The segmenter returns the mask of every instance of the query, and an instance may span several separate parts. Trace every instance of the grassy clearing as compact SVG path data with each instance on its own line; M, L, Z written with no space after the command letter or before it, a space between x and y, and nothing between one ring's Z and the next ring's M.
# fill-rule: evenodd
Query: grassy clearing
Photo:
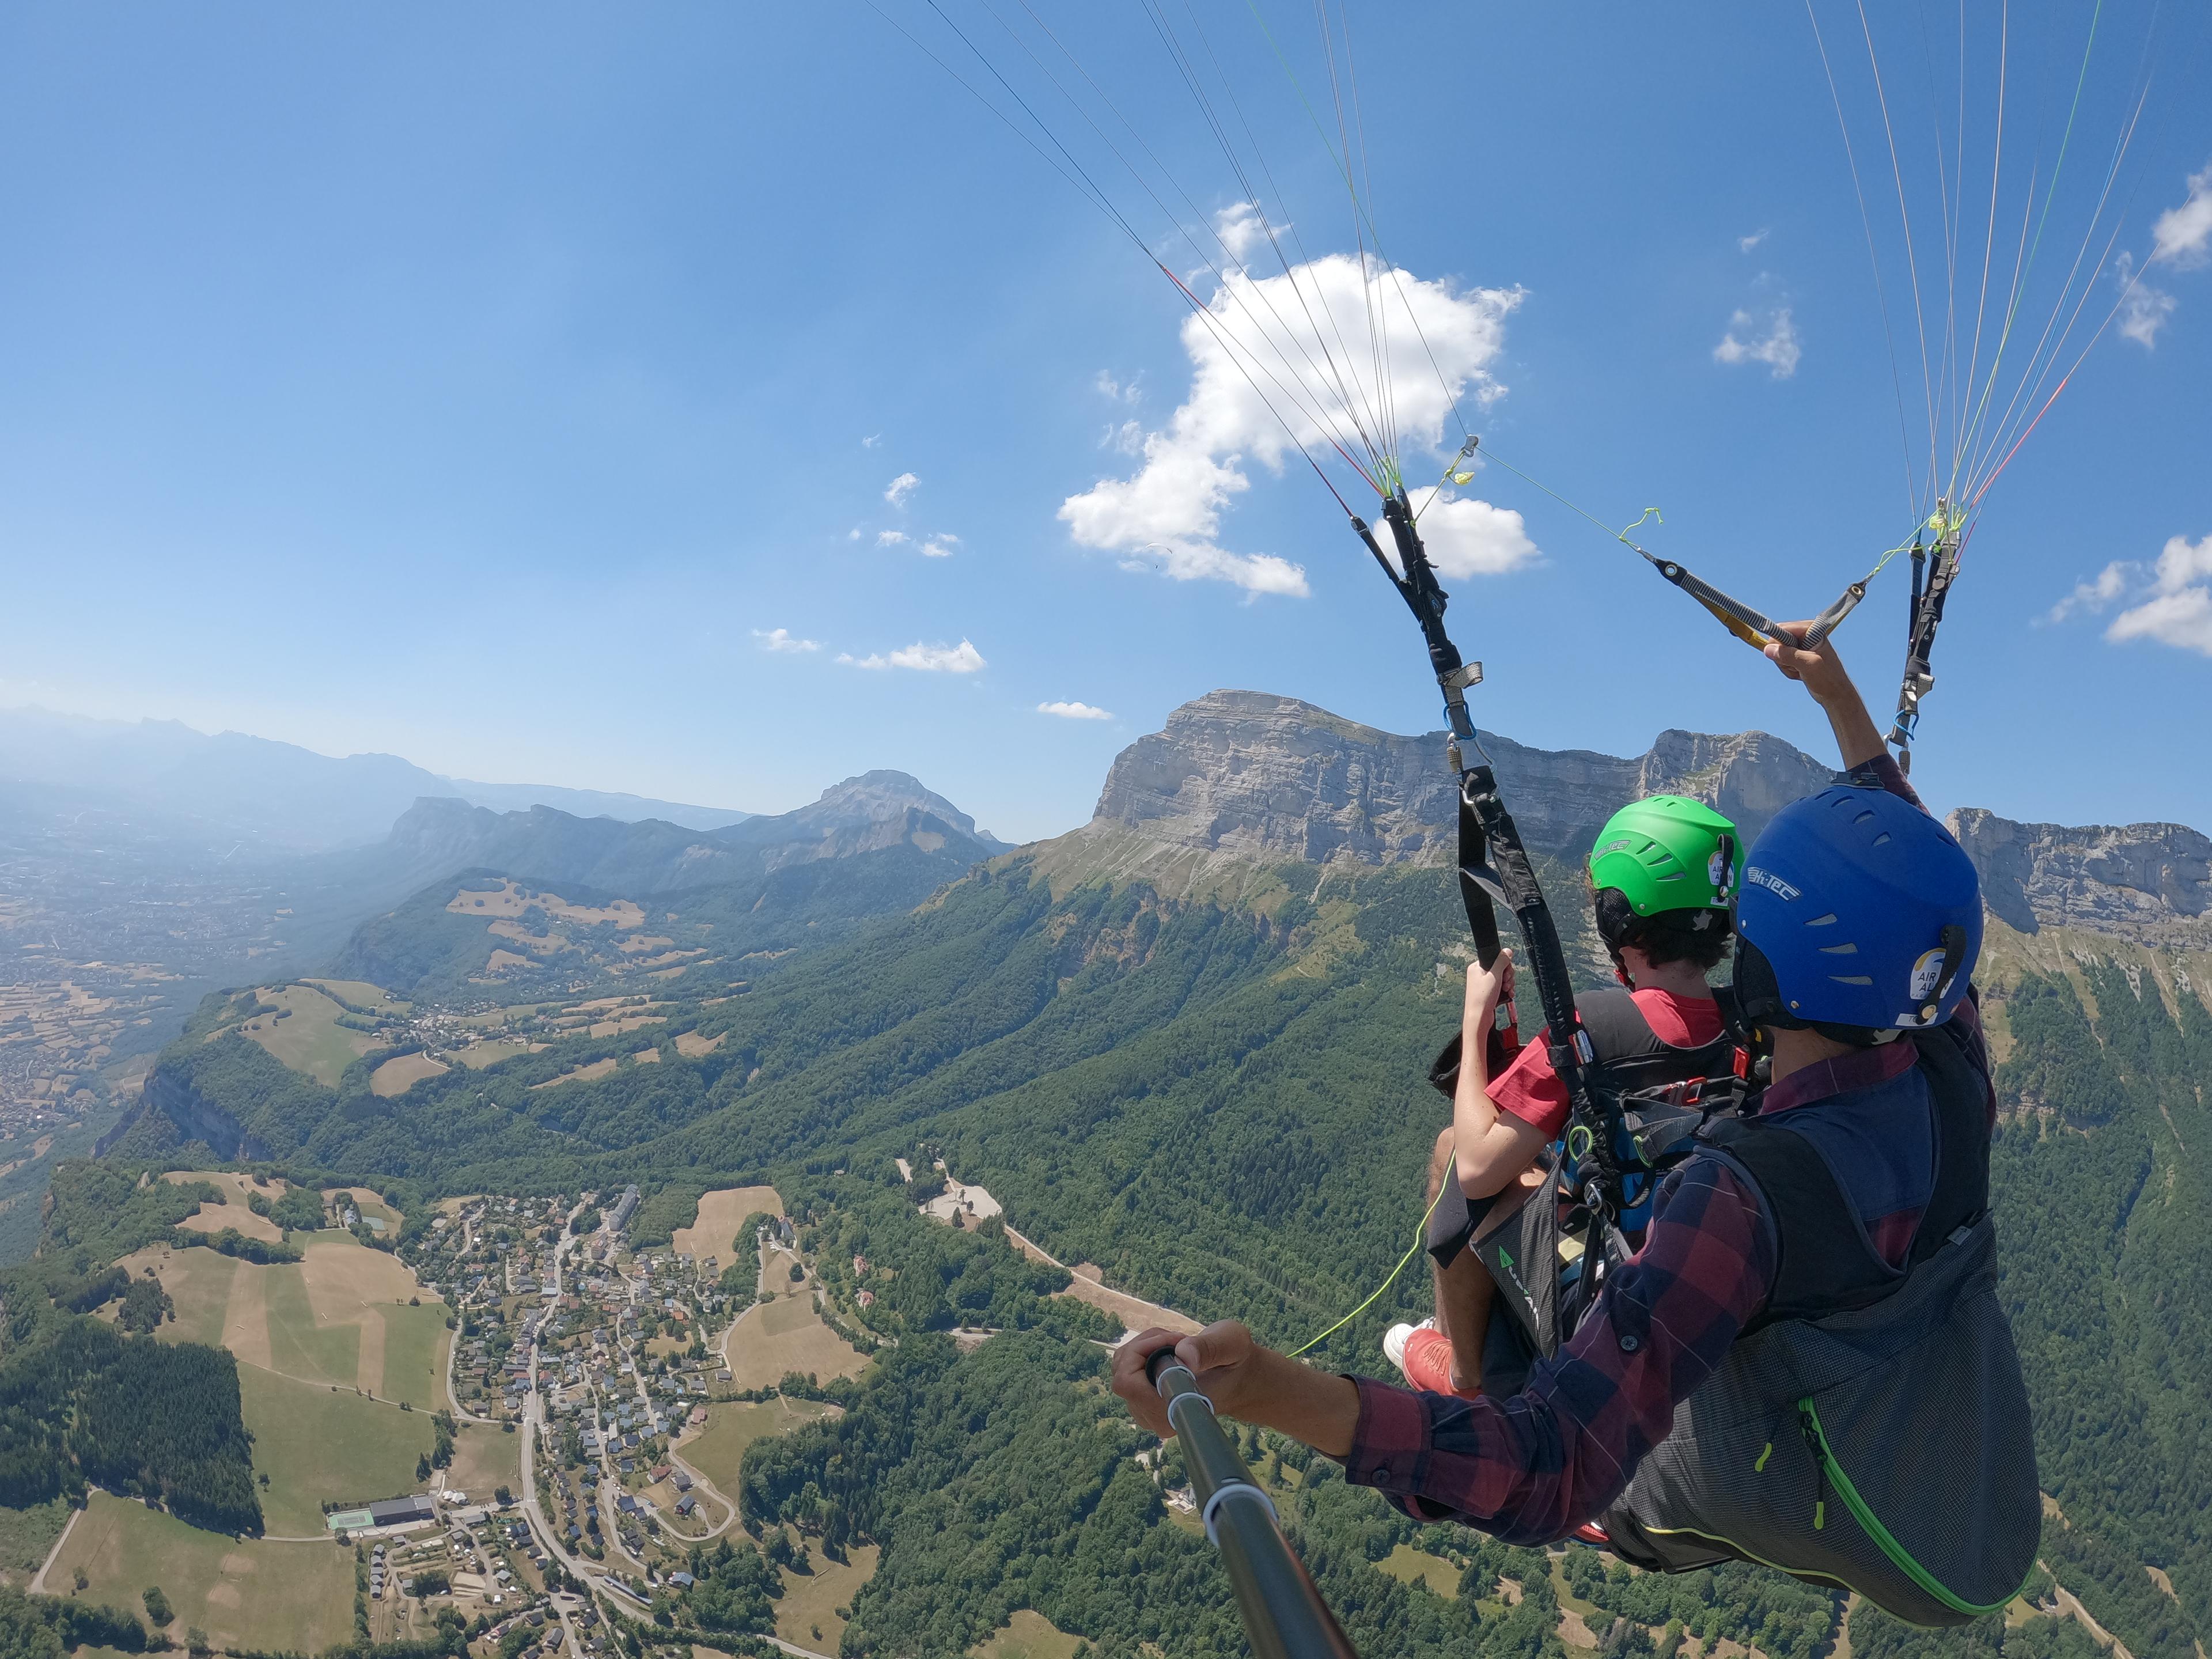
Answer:
M371 1010L380 1015L395 1015L407 1012L410 1006L409 1003L393 996L386 989L366 981L325 979L313 979L305 982L324 988L343 1001Z
M159 1334L169 1340L220 1346L234 1279L243 1263L208 1249L173 1250L157 1245L122 1258L118 1264L135 1276L153 1272L173 1300L175 1318L160 1328Z
M282 1242L283 1230L271 1220L252 1212L248 1201L249 1194L258 1194L271 1203L286 1190L286 1183L276 1179L258 1188L249 1176L229 1172L168 1172L163 1179L178 1185L204 1182L216 1186L222 1195L220 1201L211 1204L204 1202L198 1212L179 1224L189 1230L215 1233L231 1228L246 1236L273 1243Z
M456 1438L453 1462L445 1474L447 1488L465 1492L477 1501L487 1500L501 1484L514 1489L520 1487L520 1433L507 1433L496 1427L462 1423Z
M678 1054L685 1058L697 1058L713 1053L724 1039L720 1035L708 1039L696 1031L687 1031L678 1036L675 1040Z
M471 1070L482 1070L520 1054L537 1051L547 1045L516 1039L495 1039L477 1043L454 1052L453 1058Z
M1007 1625L972 1651L976 1659L1071 1659L1083 1639L1063 1632L1040 1614L1026 1608L1013 1612Z
M323 1532L325 1500L374 1500L416 1490L416 1462L433 1444L434 1433L427 1410L401 1413L396 1406L373 1402L347 1388L337 1391L246 1365L239 1368L245 1420L254 1437L253 1464L270 1482L262 1494L266 1530L274 1536L313 1536Z
M848 1564L831 1563L817 1550L811 1551L811 1571L805 1574L779 1569L786 1589L775 1604L776 1633L782 1640L820 1652L837 1652L846 1625L833 1610L849 1604L852 1596L873 1576L881 1551L878 1545L851 1547ZM1065 1655L1054 1653L1050 1659L1066 1659Z
M261 991L261 1009L237 1028L290 1069L307 1074L325 1085L335 1088L347 1066L375 1044L372 1034L339 1026L335 1022L345 1011L323 993L301 985L275 992Z
M683 1458L725 1492L736 1495L741 1463L745 1449L757 1440L787 1432L824 1415L830 1408L818 1402L790 1401L780 1397L759 1402L732 1402L709 1406L708 1425L677 1446Z
M799 1295L783 1297L750 1310L734 1328L724 1350L738 1390L771 1386L792 1371L812 1375L821 1382L833 1376L858 1375L868 1361L821 1322L809 1289L803 1287Z
M82 1571L89 1581L83 1599L137 1610L143 1589L160 1584L176 1609L178 1626L198 1626L221 1648L316 1652L350 1636L354 1577L351 1554L331 1543L297 1544L235 1539L199 1529L137 1503L95 1491L88 1510L73 1530L52 1577L65 1586Z
M28 1583L66 1525L70 1509L65 1499L58 1498L22 1509L0 1506L0 1582L21 1586Z
M1389 1556L1377 1565L1383 1572L1408 1584L1419 1585L1448 1599L1457 1599L1461 1571L1443 1558L1416 1550L1403 1543L1395 1547Z
M618 1063L615 1059L606 1059L575 1068L546 1082L531 1086L536 1089L553 1088L568 1082L592 1080L610 1075L617 1068Z
M737 1231L748 1215L759 1212L781 1217L784 1212L779 1194L772 1186L758 1186L707 1192L701 1196L692 1225L674 1230L672 1241L673 1250L702 1258L711 1255L724 1261L733 1260L732 1247ZM739 1255L748 1255L756 1249L751 1238L742 1241Z
M377 1096L389 1097L404 1094L417 1082L444 1074L450 1067L418 1050L388 1060L378 1066L371 1077L371 1091Z

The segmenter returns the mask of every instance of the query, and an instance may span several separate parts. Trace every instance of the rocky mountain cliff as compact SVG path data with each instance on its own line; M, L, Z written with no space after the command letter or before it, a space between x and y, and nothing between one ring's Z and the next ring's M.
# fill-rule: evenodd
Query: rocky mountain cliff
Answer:
M1982 874L1985 904L1990 912L2014 929L2032 935L2048 927L2081 928L2159 950L2212 951L2212 838L2185 826L2169 823L2076 827L2013 822L1977 807L1954 811L1948 822Z
M1455 853L1455 808L1443 732L1413 737L1380 732L1290 697L1224 689L1189 702L1116 757L1091 823L1053 847L1054 868L1214 883L1232 868L1296 862L1322 866L1448 863ZM1948 822L1981 872L1990 913L2022 934L2064 927L2166 951L2212 951L2212 840L2188 827L2162 823L2074 828L2017 823L1972 807L1953 813ZM1485 732L1503 791L1531 848L1562 860L1580 859L1607 817L1624 800L1657 793L1681 793L1715 805L1754 837L1783 805L1826 786L1833 775L1824 763L1770 734L1754 732L1723 736L1668 730L1639 757L1536 749Z
M1457 807L1442 732L1405 737L1354 723L1292 698L1226 689L1212 692L1172 712L1161 732L1139 739L1116 757L1084 837L1126 842L1134 837L1169 853L1254 862L1446 864L1454 854ZM1718 737L1668 730L1643 756L1627 759L1585 750L1547 751L1484 733L1504 791L1530 845L1557 856L1580 855L1609 814L1626 799L1657 793L1681 793L1713 804L1754 836L1782 805L1827 783L1829 769L1783 740L1759 732Z

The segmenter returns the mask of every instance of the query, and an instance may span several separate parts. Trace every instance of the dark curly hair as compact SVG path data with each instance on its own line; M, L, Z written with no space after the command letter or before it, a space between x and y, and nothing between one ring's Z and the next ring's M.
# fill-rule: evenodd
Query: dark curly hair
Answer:
M1604 888L1593 892L1593 908L1597 932L1608 951L1617 957L1621 950L1633 946L1644 953L1654 967L1686 961L1710 973L1728 956L1735 931L1729 912L1704 908L1662 911L1648 916L1638 915L1626 896L1618 889Z

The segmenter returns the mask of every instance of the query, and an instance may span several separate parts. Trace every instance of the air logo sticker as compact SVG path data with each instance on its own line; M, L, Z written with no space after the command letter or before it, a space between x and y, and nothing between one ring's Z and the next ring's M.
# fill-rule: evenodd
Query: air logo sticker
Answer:
M1923 1001L1932 996L1937 988L1945 959L1945 952L1939 947L1923 952L1916 961L1911 972L1908 995L1916 1002Z

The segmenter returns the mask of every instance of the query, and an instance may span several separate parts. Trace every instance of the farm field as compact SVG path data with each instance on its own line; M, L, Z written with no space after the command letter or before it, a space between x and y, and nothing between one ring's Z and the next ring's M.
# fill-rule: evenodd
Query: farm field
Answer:
M1060 1631L1041 1614L1029 1609L1018 1609L1012 1614L1008 1624L970 1652L978 1659L1069 1659L1084 1644L1081 1639Z
M692 1437L678 1441L676 1449L685 1461L722 1491L733 1496L738 1492L740 1467L744 1452L755 1441L792 1431L825 1414L830 1408L818 1402L787 1400L780 1397L758 1402L740 1401L709 1406L708 1425Z
M873 1576L880 1553L880 1546L852 1547L848 1564L831 1562L817 1549L811 1551L811 1571L798 1574L787 1568L779 1569L785 1587L783 1595L775 1603L777 1635L784 1641L819 1652L837 1652L846 1625L833 1610L848 1604L853 1595ZM1050 1654L1048 1659L1066 1659L1065 1651ZM1034 1659L1048 1659L1040 1653Z
M421 1050L390 1059L378 1066L371 1077L372 1093L388 1097L403 1094L417 1082L442 1074L450 1068Z
M792 1371L810 1374L823 1382L832 1376L855 1376L867 1365L868 1358L848 1346L823 1322L814 1306L811 1287L801 1287L799 1293L757 1306L736 1323L723 1349L738 1391L771 1386Z
M234 1539L199 1529L137 1503L94 1491L87 1511L70 1535L52 1577L64 1585L80 1571L88 1580L84 1598L137 1611L144 1588L160 1584L176 1609L178 1626L198 1626L219 1646L234 1650L319 1651L350 1636L354 1577L352 1555L331 1543L299 1544Z
M361 1389L382 1399L405 1400L427 1411L441 1398L447 1306L434 1298L408 1307L422 1292L410 1271L386 1252L368 1249L343 1233L325 1232L309 1239L302 1263L264 1266L243 1262L208 1249L149 1247L119 1263L132 1273L153 1272L175 1304L175 1319L159 1332L168 1339L227 1347L244 1363L307 1382Z
M403 1413L396 1406L369 1400L352 1391L301 1382L250 1365L240 1365L240 1376L245 1420L254 1438L253 1465L270 1483L262 1493L265 1529L273 1538L316 1536L325 1530L323 1504L325 1500L372 1501L420 1489L415 1474L418 1458L433 1446L434 1433L427 1408Z
M260 993L264 1008L237 1028L290 1069L309 1075L326 1086L336 1087L347 1066L376 1044L373 1034L339 1026L336 1022L346 1011L323 992L306 986L289 986L279 991Z
M173 1184L185 1185L203 1181L215 1185L223 1195L220 1204L203 1204L199 1210L178 1224L189 1230L216 1234L229 1227L242 1235L271 1243L282 1243L283 1231L275 1222L253 1212L248 1203L248 1194L257 1192L270 1202L287 1191L287 1183L273 1177L264 1187L256 1188L249 1176L231 1172L172 1172L162 1177Z
M673 1231L672 1249L702 1258L709 1255L728 1261L737 1231L749 1213L763 1212L781 1217L785 1213L779 1195L774 1187L758 1186L703 1193L692 1225ZM744 1246L747 1251L754 1248L749 1239ZM678 1046L682 1052L684 1038L678 1038Z

